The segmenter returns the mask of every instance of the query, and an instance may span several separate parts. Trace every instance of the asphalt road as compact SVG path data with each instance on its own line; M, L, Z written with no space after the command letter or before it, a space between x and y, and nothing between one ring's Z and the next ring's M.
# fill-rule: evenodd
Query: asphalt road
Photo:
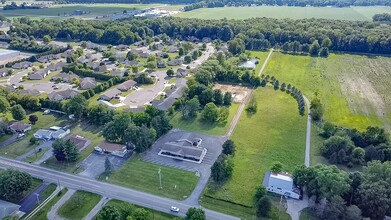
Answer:
M94 179L72 174L65 173L31 164L6 158L0 157L0 168L8 168L17 169L28 173L47 182L59 183L61 187L66 187L72 189L89 191L106 197L120 200L132 203L159 211L170 213L170 207L173 206L180 208L180 212L176 215L181 216L185 216L186 211L193 206L188 205L183 202L157 196L150 194L127 188L94 180ZM239 218L220 213L212 210L204 209L207 220L229 220L233 219L238 220Z

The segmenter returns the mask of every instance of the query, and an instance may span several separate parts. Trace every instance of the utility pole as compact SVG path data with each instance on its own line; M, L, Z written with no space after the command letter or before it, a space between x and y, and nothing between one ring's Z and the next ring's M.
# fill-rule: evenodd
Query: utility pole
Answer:
M37 199L37 203L40 204L39 195L38 193L35 193Z
M158 174L159 174L160 188L161 189L162 189L162 185L161 174L161 167L159 167Z

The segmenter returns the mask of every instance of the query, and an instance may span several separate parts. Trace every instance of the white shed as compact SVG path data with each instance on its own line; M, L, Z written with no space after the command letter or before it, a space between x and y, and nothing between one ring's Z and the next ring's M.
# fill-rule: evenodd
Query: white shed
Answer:
M267 190L267 191L272 192L289 197L296 199L300 199L300 191L299 193L297 189L296 191L293 184L293 180L290 174L286 173L277 173L267 172L263 183Z

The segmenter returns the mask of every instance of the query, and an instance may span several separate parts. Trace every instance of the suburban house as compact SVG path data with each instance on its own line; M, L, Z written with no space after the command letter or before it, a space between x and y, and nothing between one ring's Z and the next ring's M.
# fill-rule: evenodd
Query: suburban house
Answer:
M48 99L52 101L60 101L66 99L70 99L78 95L79 93L71 89L65 89L67 90L59 91L54 91L48 94Z
M183 63L183 59L179 58L178 59L174 59L167 62L167 65L170 66L175 66L182 65Z
M118 70L111 70L109 74L111 76L116 77L114 76L123 77L125 73L125 70L120 70L116 69Z
M115 49L119 50L124 51L128 49L129 47L127 45L121 44L115 47L117 48Z
M19 205L2 200L0 200L0 219L4 219L8 216L15 216L22 217L18 215L22 215L21 211L19 211L20 205ZM15 218L18 219L20 218Z
M41 80L45 78L45 77L49 75L50 71L49 69L41 69L31 74L29 77L30 80Z
M121 144L110 143L106 141L104 141L99 144L99 145L95 147L95 150L98 152L104 153L108 153L116 156L123 157L128 153L128 151L125 145Z
M58 56L53 54L48 54L50 55L47 55L39 57L37 61L41 63L48 63L52 60L54 60L58 59Z
M161 60L162 61L158 61L157 63L157 67L160 68L165 68L166 67L166 63L165 62Z
M61 57L64 58L71 57L69 56L73 55L74 51L73 49L69 49L67 50L61 54Z
M61 82L70 83L72 83L74 78L79 79L79 76L75 74L62 72L52 77L51 80L56 82L59 79L61 79Z
M152 103L153 106L158 109L163 111L167 111L173 105L177 99L181 98L183 94L186 87L186 84L187 80L182 78L181 77L175 84L174 88L171 89L166 92L166 96L168 97L162 100L154 100Z
M90 77L86 77L81 80L79 85L80 89L85 90L91 89L96 87L96 83L97 85L95 78Z
M124 67L136 66L139 67L143 65L141 63L136 61L131 61L127 60L122 63L126 66Z
M177 71L177 77L184 77L188 76L189 72L189 70L184 68L178 68Z
M272 192L288 197L296 199L300 199L301 195L300 196L300 191L294 187L293 182L292 176L288 173L279 173L267 172L263 181L263 185L266 187L267 191Z
M107 101L109 101L114 98L122 92L118 89L114 88L112 89L111 89L99 96L99 99Z
M58 63L48 65L47 69L51 70L52 71L57 71L62 70L63 67L67 65L67 63L63 62L56 62Z
M142 52L139 54L141 58L148 58L150 55L150 53L148 52Z
M169 53L173 53L178 52L178 48L176 47L171 47L168 51Z
M26 69L33 66L33 63L25 61L17 63L15 63L12 67L12 68L17 69Z
M1 68L0 71L0 77L4 77L8 75L8 71L11 69L7 68Z
M78 135L72 134L69 138L70 141L74 143L78 150L81 151L85 149L85 148L92 142L87 139L83 137Z
M117 88L122 91L127 91L133 88L133 87L138 83L133 80L128 80L120 84Z
M31 130L32 126L31 124L27 124L21 121L16 121L18 122L13 122L9 124L8 128L14 133L24 133L30 130Z
M45 141L62 138L66 136L66 135L70 133L70 129L68 129L56 126L52 126L54 127L50 127L49 130L43 129L39 129L33 136L38 139L40 139Z
M202 142L202 139L198 138L190 138L188 139L180 139L173 141L168 142L163 144L160 149L160 151L158 155L186 161L198 163L201 163L207 152L207 149L200 146Z

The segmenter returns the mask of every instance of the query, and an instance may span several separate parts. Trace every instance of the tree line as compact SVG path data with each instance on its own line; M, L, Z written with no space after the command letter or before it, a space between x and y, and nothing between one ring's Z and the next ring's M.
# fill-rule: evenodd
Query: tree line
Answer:
M380 14L375 14L373 17L373 21L382 22L391 22L391 14L387 13L384 13Z
M372 219L384 219L385 215L391 215L391 162L386 162L374 161L368 163L368 166L364 168L363 172L353 172L349 173L339 169L335 165L329 166L322 164L309 167L301 166L296 168L293 175L295 185L305 190L310 198L309 203L310 208L316 216L322 219L361 219L365 217Z
M51 38L66 39L75 39L108 44L131 44L146 38L164 34L173 38L184 39L191 37L202 39L206 37L215 40L227 41L241 39L236 42L244 45L246 49L262 50L272 47L281 47L288 42L296 42L300 44L298 48L304 51L316 41L321 42L325 39L330 39L328 50L339 51L387 54L391 53L391 27L374 22L350 21L319 19L305 19L301 20L261 18L246 19L242 21L234 20L205 20L168 17L156 19L133 18L117 21L86 21L73 19L61 20L31 20L27 18L20 18L16 20L10 32L19 36L23 34L40 38L48 34Z

